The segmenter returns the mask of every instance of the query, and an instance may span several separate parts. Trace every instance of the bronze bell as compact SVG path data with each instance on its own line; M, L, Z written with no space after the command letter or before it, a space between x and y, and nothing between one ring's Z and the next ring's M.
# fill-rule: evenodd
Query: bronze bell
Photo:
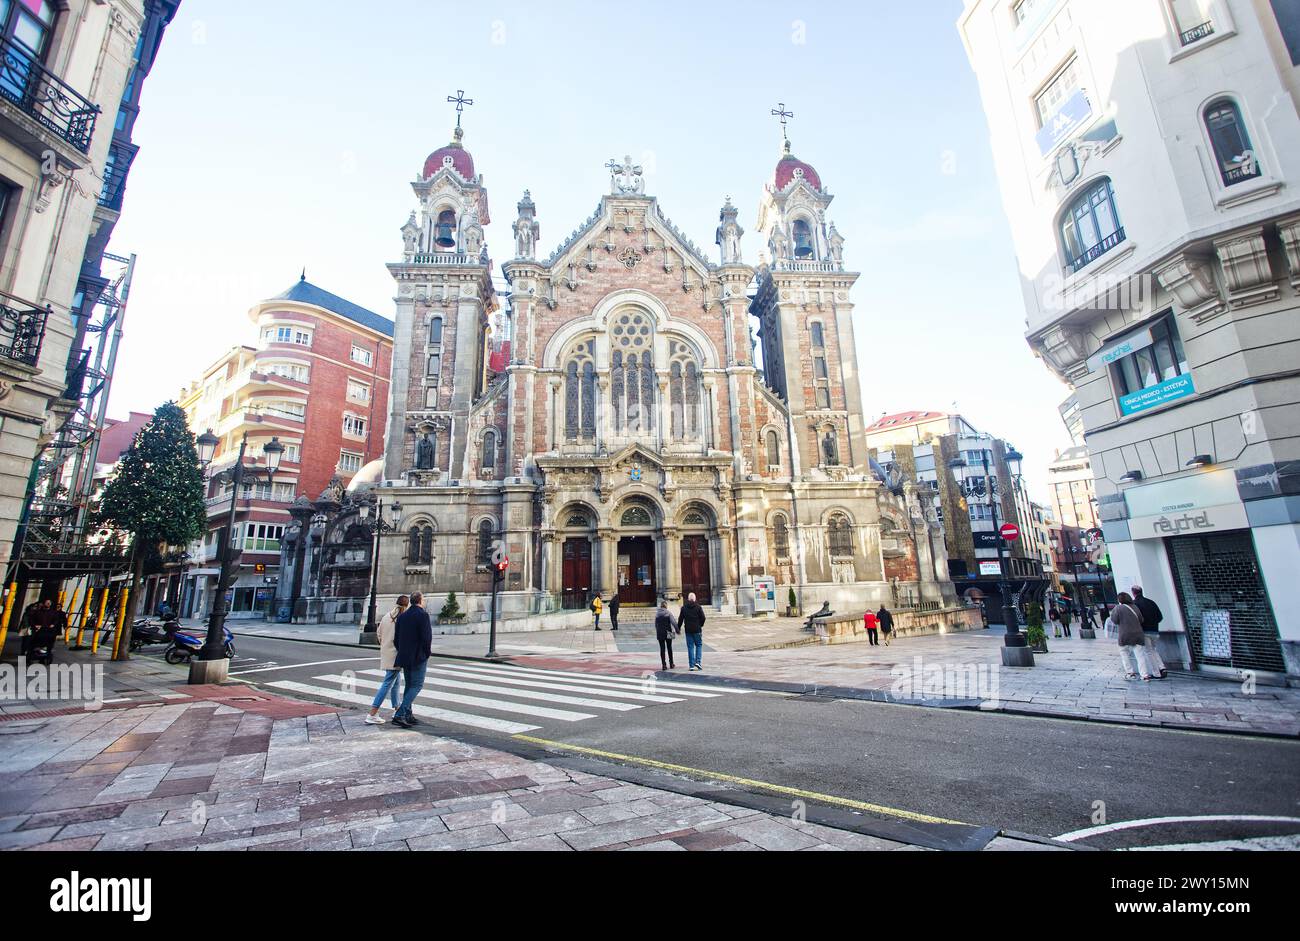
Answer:
M807 223L802 220L796 220L793 227L794 251L795 257L806 257L813 254L810 231Z

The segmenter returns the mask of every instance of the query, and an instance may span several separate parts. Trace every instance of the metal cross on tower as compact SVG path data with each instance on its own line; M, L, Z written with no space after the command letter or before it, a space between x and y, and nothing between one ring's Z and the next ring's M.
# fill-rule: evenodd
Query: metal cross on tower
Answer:
M771 114L779 117L782 128L783 140L788 140L786 132L787 119L794 117L794 113L786 110L783 102L780 102L777 109L772 109Z
M472 106L474 103L473 99L465 99L463 90L457 90L456 95L447 97L447 102L456 104L457 115L457 128L461 127L461 116L466 105Z

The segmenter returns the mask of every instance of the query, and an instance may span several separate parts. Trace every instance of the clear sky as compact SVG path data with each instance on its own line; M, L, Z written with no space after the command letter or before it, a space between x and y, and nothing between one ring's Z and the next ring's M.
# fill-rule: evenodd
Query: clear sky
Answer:
M741 226L753 230L760 194L780 154L780 127L770 112L780 101L796 113L789 130L795 154L816 167L835 201L827 215L845 238L845 265L862 273L853 295L867 419L907 409L959 410L978 427L1008 439L1025 454L1030 487L1045 500L1046 463L1069 442L1056 408L1069 392L1029 351L1011 236L1002 213L978 91L954 25L961 0L833 2L470 3L394 0L381 4L336 0L184 0L144 91L136 139L141 146L111 250L140 256L109 414L153 410L234 345L254 342L248 308L290 287L305 266L310 281L391 318L394 291L384 263L401 257L400 227L416 204L409 186L429 153L449 140L456 114L445 98L462 88L476 102L464 114L465 142L489 191L493 220L486 237L497 263L512 254L515 204L528 187L537 205L543 257L589 216L608 187L607 159L629 154L645 167L647 190L682 231L713 258L718 209L729 194L741 211ZM754 263L762 246L752 231L744 238L745 260Z

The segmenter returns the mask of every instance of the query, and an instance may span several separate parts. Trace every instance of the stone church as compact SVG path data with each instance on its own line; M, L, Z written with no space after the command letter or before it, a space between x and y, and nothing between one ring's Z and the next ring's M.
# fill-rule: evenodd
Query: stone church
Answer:
M544 257L537 209L527 190L517 205L510 257L501 266L510 294L495 291L486 234L491 222L488 193L458 124L452 141L430 155L413 187L417 205L402 229L403 257L388 266L397 286L391 411L384 469L369 469L383 499L402 503L401 533L386 535L379 578L381 599L421 589L434 615L452 591L472 622L488 616L492 553L499 545L510 559L498 610L537 627L584 620L591 597L618 594L625 607L678 601L692 591L712 611L746 614L755 610L755 580L774 579L778 614L791 602L811 612L826 602L839 611L953 598L938 520L910 484L888 479L867 455L850 292L859 275L845 269L842 238L825 216L833 198L812 166L794 157L788 141L761 193L756 225L767 248L754 266L742 259L739 214L729 197L721 208L713 249L697 247L674 225L630 159L609 161L610 186L592 215Z

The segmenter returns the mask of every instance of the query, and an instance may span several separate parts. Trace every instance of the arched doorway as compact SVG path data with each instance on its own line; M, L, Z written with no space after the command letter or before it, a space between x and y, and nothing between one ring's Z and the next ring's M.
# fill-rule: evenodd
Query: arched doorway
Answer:
M561 572L562 608L568 610L579 610L586 607L591 597L592 583L592 544L591 531L594 518L584 508L576 507L562 514L563 531L561 537Z
M711 513L703 507L691 506L682 514L680 550L682 593L684 599L694 592L699 605L712 605L711 552L709 533L713 526Z
M658 528L655 509L648 503L637 500L624 505L617 518L620 536L617 547L617 568L616 579L620 603L629 606L653 606L657 598L656 535Z

